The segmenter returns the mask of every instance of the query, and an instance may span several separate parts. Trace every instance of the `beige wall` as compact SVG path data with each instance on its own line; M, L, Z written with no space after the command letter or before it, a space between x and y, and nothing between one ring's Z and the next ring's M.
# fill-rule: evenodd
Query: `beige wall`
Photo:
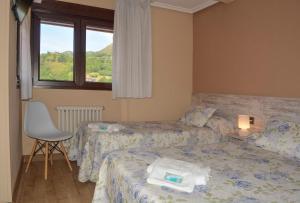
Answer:
M9 132L9 108L8 110L9 104L9 85L8 79L9 72L8 74L9 68L8 70L9 64L9 52L8 54L9 46L9 32L7 31L9 28L9 4L7 0L2 2L0 8L0 69L0 113L1 111L0 118L0 166L1 164L0 171L0 202L10 201L11 197L11 183L10 176L11 178L10 163L10 155Z
M0 202L8 202L12 200L12 194L15 184L18 171L20 166L22 153L21 137L19 129L20 108L19 107L20 103L19 98L19 92L16 88L16 24L13 16L10 10L10 0L4 0L1 2L0 13L0 86L0 161Z
M203 11L196 13L194 17L194 92L203 92L226 93L258 95L289 97L300 97L300 79L299 81L300 69L300 0L237 0L229 5L220 3Z
M57 113L54 108L59 105L81 105L96 104L105 106L104 116L104 120L117 121L168 120L173 120L178 118L189 105L191 100L192 86L192 62L193 32L192 15L153 7L152 11L153 53L153 97L149 99L112 100L111 91L64 90L42 89L34 89L33 94L33 98L45 102L49 109L53 119L56 122ZM114 1L110 0L101 1L95 0L84 1L85 5L96 6L112 9L114 8ZM32 141L23 134L23 153L27 155L30 151ZM69 2L82 3L78 0L67 0ZM25 109L23 103L23 111Z
M16 58L17 52L16 48L17 44L17 24L14 17L12 12L10 12L10 25L9 34L10 32L9 41L9 62L10 60L9 69L9 119L10 141L10 147L11 157L10 155L11 163L11 173L12 191L13 191L16 181L20 166L22 155L22 141L20 119L21 121L21 112L20 104L21 106L20 97L20 92L16 86L17 82L16 78L17 64Z

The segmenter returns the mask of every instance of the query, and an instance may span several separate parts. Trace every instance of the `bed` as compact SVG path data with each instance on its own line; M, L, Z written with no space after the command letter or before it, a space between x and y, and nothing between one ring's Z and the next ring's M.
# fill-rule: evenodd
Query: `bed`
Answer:
M108 155L105 159L101 167L94 194L93 203L112 202L140 202L144 203L149 202L155 203L162 202L188 202L215 203L220 202L224 203L228 202L239 203L243 202L247 203L272 202L300 202L300 163L299 159L286 158L274 152L269 151L248 143L239 141L233 141L202 146L189 146L166 148L161 148L152 150L138 149L115 152ZM191 194L180 192L164 187L150 185L146 183L147 176L146 167L159 157L168 157L195 163L201 163L210 166L211 170L211 178L206 186L197 186Z
M77 161L77 165L80 166L78 180L81 182L91 181L95 183L98 179L98 174L103 161L108 154L114 151L139 148L144 149L179 146L191 146L197 144L209 144L222 142L224 137L223 135L229 132L234 128L231 122L219 116L212 116L217 109L211 108L207 108L203 106L193 106L184 114L180 120L171 122L125 122L109 123L123 126L116 132L105 132L92 129L88 126L92 125L97 129L101 129L100 125L104 123L83 123L73 139L65 143L67 147L70 160Z
M163 147L181 146L197 144L197 143L206 144L217 143L222 141L222 135L208 127L195 127L186 125L180 122L129 122L125 123L118 123L125 127L118 132L114 132L110 133L106 132L99 132L91 130L88 126L88 123L82 124L72 142L68 144L69 158L71 160L77 161L77 165L80 166L78 179L82 182L91 181L96 182L98 178L98 174L102 163L104 159L109 153L114 151L138 148L148 149L152 148Z

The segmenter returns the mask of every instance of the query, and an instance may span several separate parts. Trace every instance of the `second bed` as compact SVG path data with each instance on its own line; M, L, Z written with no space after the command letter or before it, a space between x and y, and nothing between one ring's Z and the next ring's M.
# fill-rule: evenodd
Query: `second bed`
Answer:
M139 148L144 149L148 149L160 147L185 146L189 145L219 143L222 139L222 135L219 133L208 127L196 127L188 126L180 122L134 122L130 123L117 123L123 127L119 132L102 132L93 130L90 128L88 123L82 125L79 129L75 137L68 143L69 159L72 160L77 161L77 165L80 166L78 179L82 182L91 181L96 182L98 178L98 174L103 161L108 154L115 151L129 149L135 149Z

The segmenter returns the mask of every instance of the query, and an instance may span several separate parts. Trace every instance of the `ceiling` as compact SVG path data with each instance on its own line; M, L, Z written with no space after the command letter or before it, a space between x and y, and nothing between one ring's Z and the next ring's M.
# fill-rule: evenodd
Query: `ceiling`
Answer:
M163 8L170 9L183 12L190 13L194 13L198 11L206 8L219 2L216 0L153 0L153 1L152 5L155 6Z

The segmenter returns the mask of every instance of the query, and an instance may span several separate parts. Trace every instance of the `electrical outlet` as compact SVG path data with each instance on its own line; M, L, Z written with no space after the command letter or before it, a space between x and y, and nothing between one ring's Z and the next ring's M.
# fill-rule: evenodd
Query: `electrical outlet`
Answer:
M255 118L254 117L250 117L250 121L249 119L250 125L254 125L255 123Z

